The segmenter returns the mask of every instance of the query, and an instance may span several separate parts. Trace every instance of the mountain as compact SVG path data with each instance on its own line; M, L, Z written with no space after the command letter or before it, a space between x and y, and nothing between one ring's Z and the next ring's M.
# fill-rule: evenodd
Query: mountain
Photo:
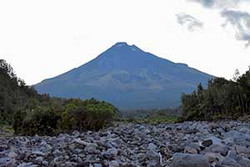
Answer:
M92 98L92 97L112 103L120 109L150 109L172 107L180 105L180 98L182 93L189 93L193 91L199 83L206 84L208 79L212 78L212 76L189 67L185 64L179 63L174 63L168 60L156 56L150 53L144 51L134 45L129 45L124 42L119 42L89 62L81 66L56 77L42 81L42 82L35 85L35 89L40 93L47 93L53 96L64 97L69 98L74 97L78 97L82 99Z

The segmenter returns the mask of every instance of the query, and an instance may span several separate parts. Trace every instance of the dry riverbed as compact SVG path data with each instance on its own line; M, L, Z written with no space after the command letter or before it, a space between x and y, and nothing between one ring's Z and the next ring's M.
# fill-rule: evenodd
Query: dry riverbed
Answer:
M44 137L40 136L28 137L19 136L13 137L0 137L0 167L10 167L14 166L23 167L53 166L68 167L74 166L83 167L99 167L106 166L115 167L122 166L126 167L141 166L160 166L183 167L250 167L250 123L232 122L187 122L175 124L143 125L145 124L122 124L114 126L98 132L92 132L90 131L81 133L76 131L71 134L63 134L53 137Z

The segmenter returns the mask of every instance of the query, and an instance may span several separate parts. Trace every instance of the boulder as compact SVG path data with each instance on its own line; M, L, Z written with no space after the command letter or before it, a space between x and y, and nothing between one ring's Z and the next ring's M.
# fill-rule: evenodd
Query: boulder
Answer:
M172 167L210 167L210 165L208 161L204 156L197 154L178 153L175 153L173 156L173 160L171 166Z

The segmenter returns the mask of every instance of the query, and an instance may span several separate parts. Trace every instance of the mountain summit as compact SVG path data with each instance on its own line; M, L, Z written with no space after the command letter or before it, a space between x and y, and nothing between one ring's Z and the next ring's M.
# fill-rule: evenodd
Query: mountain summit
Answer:
M199 83L205 84L212 76L189 67L185 64L178 63L174 63L168 60L156 56L150 53L144 51L134 45L129 45L124 42L119 42L114 45L94 59L87 63L81 66L63 74L53 78L45 80L35 86L35 87L39 93L48 93L52 96L65 97L69 98L74 97L78 97L83 99L92 98L92 97L112 103L120 109L147 109L173 107L180 105L180 98L182 93L190 93L196 88Z

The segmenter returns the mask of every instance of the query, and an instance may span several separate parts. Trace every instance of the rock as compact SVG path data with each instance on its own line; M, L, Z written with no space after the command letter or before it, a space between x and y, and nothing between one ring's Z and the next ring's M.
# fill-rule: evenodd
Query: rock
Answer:
M155 151L151 150L147 150L147 151L146 155L148 160L154 160L159 161L159 153L158 153Z
M11 158L14 159L18 156L17 155L14 151L10 151L11 152L7 155Z
M226 156L229 150L229 147L226 146L221 144L215 144L210 146L205 150L208 152L219 153L224 156Z
M208 161L204 156L197 154L193 154L179 153L175 153L173 156L173 160L171 166L172 167L210 167L210 165Z
M58 156L62 154L62 152L57 149L53 151L53 155L56 156Z
M42 161L45 159L42 157L37 157L35 160L35 162L39 164L43 162Z
M92 143L89 143L82 140L79 138L74 140L76 141L75 142L78 144L86 146L90 144Z
M250 157L250 148L248 148L244 146L242 146L236 145L235 148L238 154L239 154L246 157Z
M44 160L42 161L42 165L47 166L49 165L48 161Z
M96 163L92 166L97 167L102 167L102 165L98 163Z
M34 154L38 156L45 156L46 154L40 151L33 151L32 154Z
M206 140L202 142L202 144L204 147L208 147L213 144L213 141L209 139L210 140Z
M155 144L151 143L149 143L147 149L150 150L156 150L157 148L157 146Z
M237 162L242 166L240 167L246 167L250 165L250 160L247 158L244 157L240 158L241 159Z
M76 131L73 131L72 135L76 138L77 138L81 135L80 132L75 130Z
M30 162L28 163L23 163L17 166L20 167L38 167L38 165L35 165Z
M57 136L39 136L37 135L32 137L18 136L7 138L0 138L0 167L7 166L35 167L36 166L57 166L68 167L82 166L91 167L114 166L134 167L139 166L146 166L150 167L161 166L184 167L210 166L211 167L226 167L239 166L244 167L249 166L250 162L250 133L250 123L243 123L235 121L226 122L222 120L220 123L214 122L186 122L173 124L145 125L131 123L129 124L120 123L120 125L110 127L97 131L80 132L76 131L71 134L61 134Z
M241 165L234 159L232 159L228 157L227 157L222 161L222 165L223 165L227 167L241 167Z
M221 163L224 158L221 154L217 153L207 153L203 156L211 163L216 162L217 163Z
M24 160L26 156L26 153L20 153L16 156L16 160Z
M155 144L151 143L149 143L147 149L146 156L150 167L151 166L155 166L160 165L160 153L157 152L157 146Z
M92 154L96 152L97 146L96 144L91 144L93 143L89 144L85 147L84 151L90 154Z
M109 163L109 167L119 167L120 166L118 162L114 160Z
M77 166L77 163L73 162L65 162L65 166L68 167L73 167Z
M146 154L143 153L139 153L137 156L138 161L141 162L145 162L146 160Z
M4 158L0 158L0 165L6 164L11 161L11 158L7 157L2 157Z
M77 164L76 167L89 167L89 164L91 163L87 162L81 162Z
M115 148L110 148L112 149L108 149L103 155L105 158L110 159L114 157L117 157L118 153L118 150Z
M184 148L184 153L197 154L198 152L198 150L194 148L187 146Z

